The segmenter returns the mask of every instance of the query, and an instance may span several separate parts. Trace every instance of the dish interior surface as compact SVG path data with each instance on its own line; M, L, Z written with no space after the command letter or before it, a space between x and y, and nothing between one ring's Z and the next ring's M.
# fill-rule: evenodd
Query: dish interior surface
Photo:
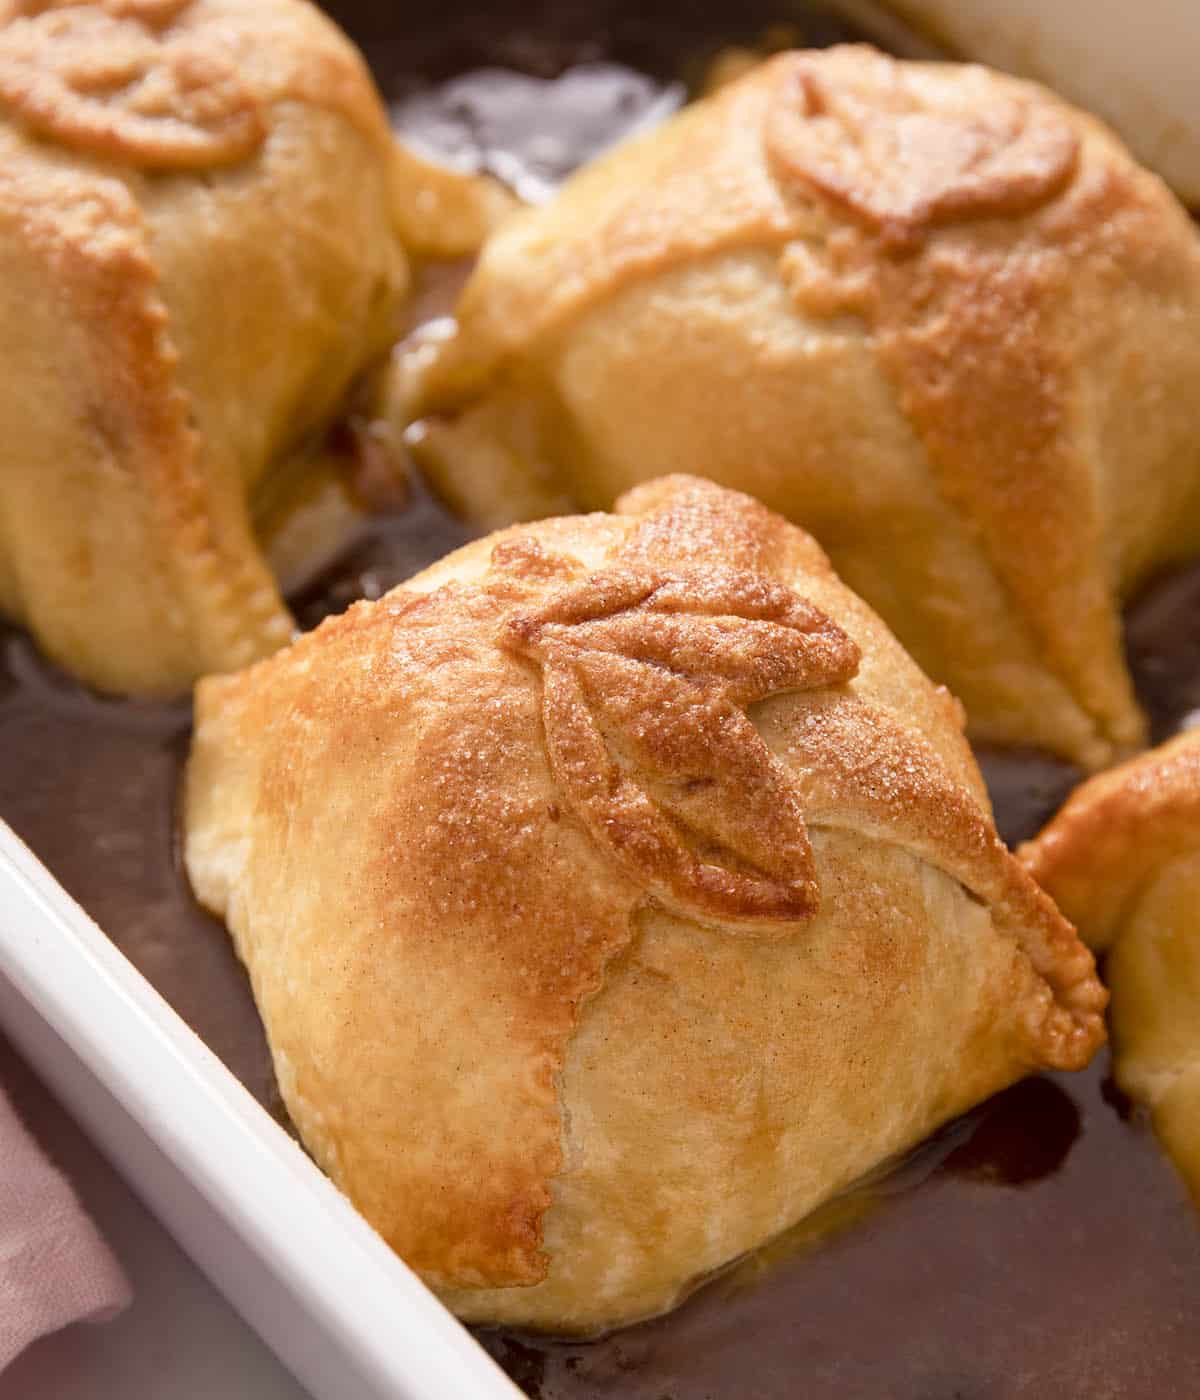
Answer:
M1106 1059L1079 1076L1047 1075L1019 1084L953 1125L894 1171L712 1282L672 1315L586 1344L483 1331L479 1339L534 1400L782 1400L802 1393L806 1400L1009 1400L1016 1397L1159 1397L1200 1395L1200 1230L1182 1187L1147 1126L1108 1082ZM190 719L187 707L96 700L42 662L23 633L0 629L0 813L133 962L272 1114L287 1123L249 987L223 928L193 903L178 858L175 812ZM826 43L858 35L828 11L760 6L689 5L440 7L436 27L415 27L388 7L334 5L334 13L363 45L400 119L485 167L549 182L602 135L670 105L724 43ZM362 596L375 597L470 537L418 487L407 503L367 517L337 564L292 602L304 628ZM1129 613L1129 656L1158 741L1200 712L1199 568L1159 583ZM1032 755L981 754L1003 835L1012 843L1034 833L1080 776L1065 765ZM549 80L571 64L629 64L584 73L578 126L564 119L563 99L500 77L445 94L434 85L487 64ZM558 146L530 146L547 111L552 114ZM427 307L445 300L434 275Z

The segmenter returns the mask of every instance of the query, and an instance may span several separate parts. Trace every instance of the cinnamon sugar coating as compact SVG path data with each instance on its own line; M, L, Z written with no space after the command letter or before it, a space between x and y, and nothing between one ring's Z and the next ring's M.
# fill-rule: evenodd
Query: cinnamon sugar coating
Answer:
M953 701L924 678L872 612L838 581L815 542L748 497L680 476L641 486L608 515L555 518L470 543L376 603L359 604L250 670L201 682L185 803L185 861L198 898L226 921L251 977L287 1107L311 1152L387 1240L466 1318L595 1332L668 1308L705 1275L771 1236L980 1098L1039 1066L1081 1067L1102 1041L1104 994L1072 929L999 842Z

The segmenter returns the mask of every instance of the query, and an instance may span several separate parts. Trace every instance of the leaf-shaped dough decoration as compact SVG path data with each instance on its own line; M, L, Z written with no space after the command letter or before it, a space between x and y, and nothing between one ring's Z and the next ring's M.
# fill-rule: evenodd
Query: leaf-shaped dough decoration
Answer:
M861 657L857 646L836 624L797 594L759 572L692 566L676 570L614 566L552 594L544 604L507 621L504 644L541 664L546 745L553 769L567 799L589 830L669 908L751 932L778 936L816 912L819 896L811 847L789 774L763 743L745 708L774 694L844 683L855 675Z
M27 1L0 7L0 105L40 134L91 153L147 168L202 168L243 160L259 147L267 134L262 105L239 70L237 53L215 32L202 41L184 29L170 28L188 8L189 0L108 0L63 4Z
M978 100L977 88L993 81L984 70L954 68L946 73L931 65L907 66L863 48L844 48L813 58L799 54L780 67L781 81L766 124L767 154L781 174L801 177L890 238L903 242L929 226L965 219L1029 211L1056 195L1071 176L1077 163L1079 140L1066 119L1047 101L1035 101L1018 93Z

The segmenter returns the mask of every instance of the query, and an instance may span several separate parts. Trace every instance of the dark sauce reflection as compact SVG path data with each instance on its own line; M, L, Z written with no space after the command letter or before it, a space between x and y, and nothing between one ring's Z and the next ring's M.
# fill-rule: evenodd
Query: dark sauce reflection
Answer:
M1057 1171L1078 1138L1082 1125L1081 1112L1073 1097L1059 1083L1046 1075L1021 1082L997 1095L972 1115L972 1130L958 1147L946 1157L941 1169L950 1174L985 1183L1015 1187L1033 1184Z
M1138 695L1150 719L1152 742L1157 744L1169 738L1185 725L1200 722L1200 569L1186 568L1169 573L1151 583L1134 602L1126 616L1126 648Z
M1054 815L1072 791L1088 775L1069 763L1052 755L1033 750L1001 750L980 747L975 752L992 801L997 828L1001 836L1010 847L1033 838Z

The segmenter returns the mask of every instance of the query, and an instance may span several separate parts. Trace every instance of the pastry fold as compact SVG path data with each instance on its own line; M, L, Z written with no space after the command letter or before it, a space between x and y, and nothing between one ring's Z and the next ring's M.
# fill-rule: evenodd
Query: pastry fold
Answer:
M334 26L303 0L94 0L90 3L7 3L0 11L0 613L26 625L49 656L103 690L145 694L181 692L201 673L242 666L289 640L293 625L253 532L253 496L268 476L313 446L342 409L353 383L392 343L409 275L395 211L402 192L386 116L360 56Z
M1193 730L1081 786L1039 836L1018 851L1030 873L1056 899L1091 947L1106 955L1105 978L1112 995L1110 1014L1116 1079L1125 1093L1149 1108L1154 1125L1200 1206L1200 730Z
M1120 603L1152 571L1200 550L1200 429L1189 402L1200 373L1200 242L1179 203L1099 123L1035 86L972 66L896 62L862 46L783 54L581 171L550 204L508 221L488 243L457 307L457 334L413 353L402 393L416 451L449 500L490 526L576 506L603 507L636 482L672 470L694 471L751 493L816 534L846 582L877 608L924 669L965 702L974 739L1040 746L1095 769L1143 742L1144 726L1121 654Z
M186 866L199 901L227 922L264 1019L284 1100L309 1150L391 1244L463 1317L587 1334L665 1310L707 1274L771 1237L968 1106L1031 1070L1082 1067L1102 1040L1104 994L1075 932L999 842L954 700L926 680L872 612L838 581L812 539L744 495L679 476L641 486L607 514L551 519L474 541L375 603L361 603L250 670L200 682L184 809Z

